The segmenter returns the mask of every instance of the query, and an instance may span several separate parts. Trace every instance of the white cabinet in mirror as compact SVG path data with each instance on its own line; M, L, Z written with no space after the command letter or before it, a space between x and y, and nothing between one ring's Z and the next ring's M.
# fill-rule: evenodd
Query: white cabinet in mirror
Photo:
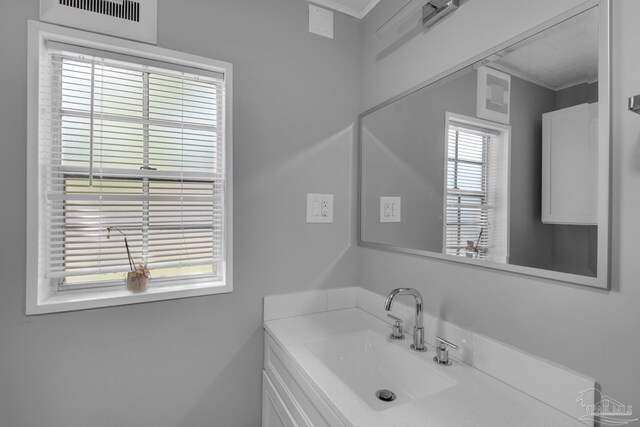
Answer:
M595 190L598 176L597 171L597 112L598 102L582 104L543 114L542 185L542 221L548 224L597 225L597 194Z
M440 75L361 114L360 119L360 246L416 255L601 288L608 288L610 99L609 0L583 2L583 4ZM396 221L380 221L380 198L392 195L402 200L402 216Z

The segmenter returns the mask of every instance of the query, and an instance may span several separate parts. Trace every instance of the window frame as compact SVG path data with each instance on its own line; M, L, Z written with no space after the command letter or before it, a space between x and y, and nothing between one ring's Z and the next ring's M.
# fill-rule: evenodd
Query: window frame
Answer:
M26 315L87 309L232 292L233 288L233 237L232 129L232 64L207 58L145 44L29 20L28 27L28 87L27 100L28 104L27 137L27 232ZM221 281L210 281L172 285L165 283L156 287L151 287L144 293L134 294L124 288L82 289L57 292L50 279L45 278L43 272L41 248L44 242L40 232L43 228L40 207L44 202L39 161L39 127L42 113L39 108L39 90L40 68L45 45L49 41L70 44L85 48L140 58L144 60L156 61L223 74L225 95L223 112L225 168L224 173L224 230Z
M210 124L186 122L168 118L151 118L153 82L167 78L180 71L164 64L148 64L154 67L148 67L131 57L119 57L114 59L112 53L78 48L77 46L53 43L48 56L54 61L52 79L63 83L51 95L53 123L64 123L65 119L84 119L91 122L95 119L129 123L140 127L140 163L134 162L140 169L130 169L123 165L99 166L99 173L94 174L92 164L86 166L55 164L56 173L64 181L59 186L64 187L68 180L78 183L71 187L80 186L80 181L104 181L111 184L120 181L134 185L139 182L142 200L140 206L140 232L138 244L141 252L135 258L146 264L144 257L151 246L150 235L155 231L166 232L165 228L152 224L153 203L146 199L155 185L168 185L185 182L189 185L214 185L220 181L213 170L209 172L200 170L178 171L151 168L153 145L152 128L160 126L164 129L177 128L184 130L217 132L224 128L217 120ZM109 67L111 72L119 70L132 71L136 74L141 73L139 82L141 109L134 114L112 111L108 113L94 112L92 108L76 109L71 105L67 108L62 107L65 103L64 82L62 78L65 61L73 68L79 64L92 64L94 55L98 58L97 67ZM219 272L219 262L213 261L212 274L206 273L170 276L157 274L157 267L150 266L154 286L172 286L178 281L182 283L198 283L217 280L213 272ZM52 286L62 292L77 289L92 288L123 287L121 277L83 282L74 279L68 284L66 275L50 278ZM65 234L68 199L54 202L59 205L56 210L63 212L60 219L59 232ZM222 75L210 76L202 75L199 81L217 88L223 79ZM189 69L186 77L179 77L188 82L196 82L191 75L197 70ZM53 142L64 151L66 141L62 138ZM194 231L202 227L183 225L185 229ZM212 248L216 248L219 241L212 237ZM52 135L62 134L61 130L56 127ZM73 93L67 103L73 105ZM134 236L128 234L130 245ZM76 201L71 200L72 211ZM102 138L98 138L98 144L102 144ZM155 256L152 250L149 255ZM79 257L85 256L76 252ZM222 118L222 113L216 117ZM76 228L73 223L70 228Z
M449 157L448 153L449 141L449 130L452 125L467 126L471 128L484 129L498 134L491 137L496 147L489 147L483 148L483 175L487 173L486 165L489 161L487 158L489 150L493 153L491 157L497 164L488 166L496 171L499 180L491 195L489 190L483 189L483 198L495 198L499 201L492 208L496 225L491 232L499 237L492 239L485 235L482 240L487 242L489 251L484 253L482 257L474 257L481 261L491 261L508 262L509 250L510 169L510 148L511 130L510 126L446 111L445 117L444 136L444 143L443 212L443 242L442 251L445 256L466 257L463 249L460 254L453 254L448 252L447 239L447 213L448 205L447 201L449 193L448 184L448 171ZM483 176L483 183L487 183L490 179Z
M451 142L451 127L464 128L464 124L450 120L446 130L447 136L447 178L446 206L445 243L445 253L457 256L465 256L465 249L462 229L463 225L461 218L465 203L461 200L465 198L477 200L476 204L480 210L480 220L472 222L476 226L482 227L482 217L489 217L491 209L488 200L490 196L489 181L489 153L492 137L488 132L480 134L481 154L481 161L465 160L461 158L458 151L459 143L458 135L460 131L456 129L456 153L453 158L449 155ZM464 179L464 175L459 172L460 164L474 165L480 167L481 183L481 190L467 190L457 187L459 181ZM449 225L449 209L452 205L456 206L457 215L456 227L457 231L450 232ZM491 243L488 234L484 232L475 244L484 249ZM450 173L449 172L451 163L454 163L454 171L452 178L455 184L455 188L449 188ZM450 234L455 234L458 244L455 248L449 246ZM475 257L479 259L486 259L485 251L479 251ZM457 203L451 203L450 198L457 199Z

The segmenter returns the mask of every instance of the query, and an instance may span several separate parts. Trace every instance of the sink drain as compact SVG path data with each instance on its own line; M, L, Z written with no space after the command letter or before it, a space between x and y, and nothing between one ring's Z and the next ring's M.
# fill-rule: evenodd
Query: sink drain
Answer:
M389 390L383 389L376 391L376 397L381 400L386 402L390 402L395 400L396 398L396 394Z

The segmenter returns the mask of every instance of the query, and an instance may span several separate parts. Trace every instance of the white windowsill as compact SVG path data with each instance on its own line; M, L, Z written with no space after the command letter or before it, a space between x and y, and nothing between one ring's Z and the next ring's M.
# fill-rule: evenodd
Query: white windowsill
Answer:
M220 282L210 282L197 284L156 287L151 287L141 293L133 293L125 289L119 290L110 290L101 292L83 293L68 293L49 296L46 300L38 302L35 306L27 307L26 314L31 315L81 310L105 307L125 305L184 298L233 292L230 284L226 285Z

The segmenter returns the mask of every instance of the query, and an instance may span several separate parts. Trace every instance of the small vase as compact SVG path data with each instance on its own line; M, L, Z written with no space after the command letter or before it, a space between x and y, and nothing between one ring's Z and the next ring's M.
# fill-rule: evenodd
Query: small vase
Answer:
M127 275L127 289L132 292L137 293L144 292L147 288L148 278L140 274L136 274L136 272L129 272Z

